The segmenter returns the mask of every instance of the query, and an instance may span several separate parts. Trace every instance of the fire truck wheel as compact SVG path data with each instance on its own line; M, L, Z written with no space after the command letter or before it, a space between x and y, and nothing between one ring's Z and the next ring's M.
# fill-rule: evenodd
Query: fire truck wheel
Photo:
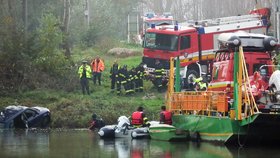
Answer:
M271 102L273 103L277 102L276 93L275 95L276 89L277 88L273 85L274 86L269 87L269 91L270 93L269 97Z
M185 86L189 87L188 86L190 82L191 84L191 78L195 78L199 77L199 75L197 71L193 70L188 70L190 71L187 71L185 83Z

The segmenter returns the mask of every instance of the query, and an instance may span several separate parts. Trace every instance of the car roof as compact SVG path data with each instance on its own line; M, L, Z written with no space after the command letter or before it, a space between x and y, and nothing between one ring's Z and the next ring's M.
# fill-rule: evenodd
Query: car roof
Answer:
M28 108L26 106L16 105L10 105L4 108L6 109L3 110L16 110L17 111L22 110Z
M39 112L42 111L40 112L45 111L49 111L47 112L51 111L49 109L44 107L35 106L33 107L28 108L31 109L38 111L36 112Z

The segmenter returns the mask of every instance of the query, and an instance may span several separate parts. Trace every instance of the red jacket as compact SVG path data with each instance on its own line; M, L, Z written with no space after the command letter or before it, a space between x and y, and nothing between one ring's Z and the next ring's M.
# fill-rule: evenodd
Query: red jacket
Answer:
M136 112L133 112L131 119L132 119L131 124L134 125L142 125L143 123L143 114L142 116L143 112L139 111L134 111Z
M160 119L160 123L168 124L171 125L172 123L172 113L169 111L161 111L160 116L161 114Z

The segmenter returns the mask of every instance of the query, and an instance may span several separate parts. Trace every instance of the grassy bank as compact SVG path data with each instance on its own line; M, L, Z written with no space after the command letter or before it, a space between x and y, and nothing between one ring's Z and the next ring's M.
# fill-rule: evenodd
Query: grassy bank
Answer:
M130 96L123 95L119 96L115 93L110 93L110 80L109 75L110 67L115 59L118 59L120 65L126 64L130 68L137 65L141 62L141 55L119 58L115 56L107 56L104 52L103 54L97 50L89 49L84 51L76 50L73 58L77 66L80 65L80 61L83 59L90 59L98 55L105 61L105 70L102 75L102 85L93 85L93 81L90 81L90 87L91 95L82 95L80 86L78 76L74 79L71 79L72 83L72 91L68 92L60 90L46 89L37 89L35 90L22 92L4 97L0 97L1 100L0 105L1 109L8 105L42 106L50 109L52 117L51 128L81 128L88 127L88 122L90 121L92 113L95 113L104 119L107 124L111 124L116 123L118 116L123 115L130 116L133 111L139 106L143 106L147 115L150 120L158 120L159 116L160 106L164 104L164 99L165 93L158 93L151 83L150 81L144 81L144 92L140 93L136 93ZM78 72L73 72L74 76Z

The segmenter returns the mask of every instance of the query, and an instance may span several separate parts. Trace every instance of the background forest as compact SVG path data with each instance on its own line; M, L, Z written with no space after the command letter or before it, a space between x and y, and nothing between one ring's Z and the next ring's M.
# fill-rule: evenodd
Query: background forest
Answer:
M0 70L1 78L0 87L2 95L11 90L18 91L43 87L71 90L70 85L72 80L70 74L73 70L75 61L73 57L75 50L79 52L90 47L97 48L103 53L114 47L117 47L120 41L125 41L127 34L127 15L131 12L136 12L140 15L144 15L145 12L152 11L159 14L166 12L171 12L176 20L180 22L191 19L202 19L242 14L246 14L251 9L255 8L255 0L175 0L171 1L167 0L82 0L79 1L73 0L0 0L0 7ZM272 2L267 0L259 1L258 5L264 7L272 7Z
M127 28L128 23L127 18L129 14L135 13L141 17L147 12L153 11L158 14L165 12L171 12L175 19L179 22L183 22L190 19L197 20L242 14L246 14L255 7L268 7L275 9L275 1L271 0L262 0L258 1L254 0L0 0L0 95L2 98L1 106L15 102L19 102L27 105L36 103L47 107L54 111L67 108L69 106L68 113L72 120L82 120L75 123L69 121L67 126L75 124L78 126L83 126L82 121L86 122L88 115L82 117L84 111L92 111L92 105L104 106L114 103L115 107L104 112L102 108L94 110L107 117L107 121L114 119L120 114L116 112L112 114L113 111L126 102L126 104L135 104L122 113L130 113L138 105L142 104L141 95L135 98L136 102L131 102L126 100L122 101L116 97L109 95L113 101L108 101L103 92L97 93L94 98L85 97L77 98L74 101L69 99L80 93L80 87L77 75L77 68L83 59L91 60L94 56L99 55L104 59L108 69L105 71L104 78L108 77L108 70L110 65L114 59L107 51L113 48L120 47L132 48L138 50L138 56L124 59L120 61L129 65L138 64L141 59L141 46L136 44L126 43L128 33ZM164 95L159 93L159 96L149 102L147 106L150 105L155 109L160 107L155 105L163 103ZM59 120L56 122L63 122L62 113L54 114L54 120ZM71 110L71 105L80 105L80 103L87 106L73 108L78 109L80 113L75 110ZM54 122L53 126L60 126L62 125ZM109 82L105 87L109 92ZM66 92L69 96L64 96ZM64 120L66 123L69 118ZM149 89L149 85L145 89ZM111 113L105 113L111 111Z

